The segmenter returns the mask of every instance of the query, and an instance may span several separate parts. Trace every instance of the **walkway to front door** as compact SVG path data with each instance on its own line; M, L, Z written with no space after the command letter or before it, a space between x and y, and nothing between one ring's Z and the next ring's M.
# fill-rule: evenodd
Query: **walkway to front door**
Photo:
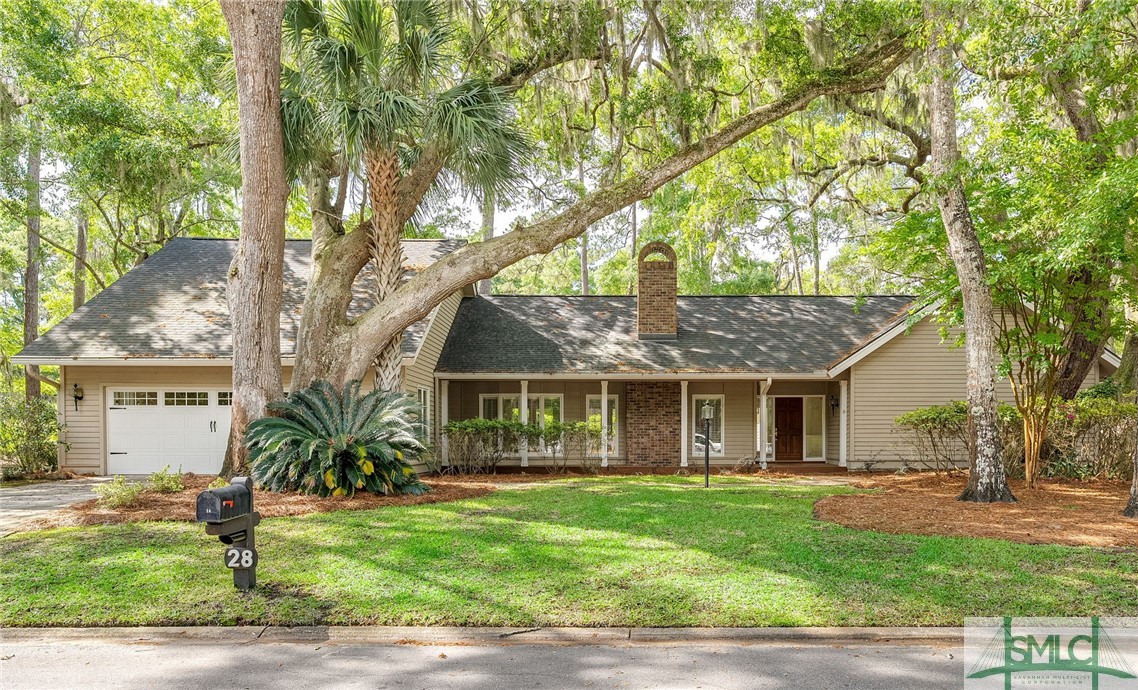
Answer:
M799 397L776 397L775 402L775 460L779 462L786 461L790 462L803 460L803 399Z

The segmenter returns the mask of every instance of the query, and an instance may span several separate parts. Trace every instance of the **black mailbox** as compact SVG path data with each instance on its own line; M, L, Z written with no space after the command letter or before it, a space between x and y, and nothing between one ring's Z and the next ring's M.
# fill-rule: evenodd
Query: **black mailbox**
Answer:
M225 553L225 565L233 570L235 587L243 591L250 591L256 585L256 566L258 558L255 546L254 529L260 522L260 514L254 510L252 481L247 477L232 478L231 485L201 492L197 497L196 510L197 521L206 524L206 534L217 536L222 543L228 546Z
M212 524L217 524L231 519L249 515L252 511L252 493L247 487L241 484L232 484L227 486L202 492L197 496L197 521Z

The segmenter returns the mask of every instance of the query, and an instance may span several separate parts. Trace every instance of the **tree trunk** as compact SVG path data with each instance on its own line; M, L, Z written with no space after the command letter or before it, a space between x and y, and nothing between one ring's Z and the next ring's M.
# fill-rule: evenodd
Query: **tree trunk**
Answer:
M397 153L393 150L380 150L369 155L366 161L372 211L371 236L372 263L376 281L376 294L378 303L384 301L397 289L403 274L404 259L401 246L402 228L403 224L398 214L398 184L400 176L400 165ZM402 331L391 336L380 350L375 363L375 384L378 389L390 391L400 390L402 382L401 370L402 360Z
M76 238L73 271L73 310L79 309L86 301L86 267L88 236L88 219L82 205L78 205L76 211Z
M1076 396L1087 376L1102 355L1109 339L1109 273L1090 267L1074 274L1070 279L1086 286L1087 297L1074 300L1064 305L1065 311L1074 315L1070 328L1072 332L1070 345L1060 366L1056 392L1063 400L1071 400ZM1101 121L1086 99L1079 79L1075 76L1048 71L1045 75L1045 81L1062 108L1078 140L1082 143L1094 147L1094 168L1100 170L1106 167L1114 153L1101 140L1103 132Z
M300 352L292 386L303 385L314 378L324 378L335 384L362 377L386 342L426 315L437 305L460 288L493 275L528 256L545 253L584 232L590 225L648 196L657 189L759 129L803 109L819 97L862 93L882 89L888 76L913 53L902 36L870 49L850 60L844 69L836 69L772 102L762 105L638 174L596 190L557 215L483 242L466 245L416 274L389 297L354 321L345 333L332 342L316 343L301 340L301 352L335 347L334 356L317 357L331 367L323 370L317 365L302 367ZM440 162L425 166L423 158L401 181L400 214L408 218L442 166ZM335 251L340 271L351 271L361 261L358 251L367 252L366 243L361 245L354 230L343 238L343 246ZM308 302L302 320L310 318Z
M1138 324L1134 324L1126 337L1120 364L1113 378L1124 394L1138 392Z
M38 132L33 132L28 151L28 170L26 182L26 260L24 278L23 329L23 342L25 346L35 341L38 337L40 310L40 281L41 167L42 149L38 137ZM28 399L38 398L41 394L39 367L34 365L25 365L25 394Z
M268 403L282 398L280 328L283 282L285 213L288 188L285 178L283 135L280 114L281 46L284 3L255 0L220 0L232 43L236 73L242 180L242 213L240 238L229 273L227 294L232 325L233 359L233 389L231 430L222 474L229 476L247 471L244 435L248 422L266 415Z
M482 203L482 221L481 226L484 240L488 240L493 239L495 232L495 222L496 202L492 191L488 190L484 192ZM491 295L493 291L493 282L492 278L488 278L481 281L479 285L479 293L485 295Z
M967 360L967 399L969 410L969 449L971 469L968 485L958 500L981 502L1009 502L1015 500L1008 486L1003 465L997 414L996 328L993 299L988 283L984 254L972 221L962 181L956 169L960 160L956 130L952 51L940 28L951 21L937 12L931 0L925 6L926 21L932 29L929 39L928 58L933 77L929 102L932 142L931 168L937 181L936 195L948 239L950 254L957 271L963 300L965 341Z
M1136 438L1133 456L1132 481L1127 505L1123 512L1126 517L1138 519L1138 438Z

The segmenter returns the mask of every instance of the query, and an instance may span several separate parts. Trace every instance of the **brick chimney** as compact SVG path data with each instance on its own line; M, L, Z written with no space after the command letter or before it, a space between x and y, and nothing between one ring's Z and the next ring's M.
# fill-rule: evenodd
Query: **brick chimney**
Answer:
M675 340L677 336L677 288L676 255L673 249L665 242L652 242L643 247L638 256L637 336L641 340Z

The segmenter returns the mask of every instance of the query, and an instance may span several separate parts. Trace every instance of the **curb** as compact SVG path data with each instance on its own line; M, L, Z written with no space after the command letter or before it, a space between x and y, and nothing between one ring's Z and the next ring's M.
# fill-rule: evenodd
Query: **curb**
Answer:
M679 644L895 644L962 644L963 628L884 628L862 627L762 628L586 628L323 626L301 627L251 626L204 627L87 628L7 628L0 630L0 642L66 643L71 642L146 643L313 644L347 644L495 645L526 644L597 645Z

